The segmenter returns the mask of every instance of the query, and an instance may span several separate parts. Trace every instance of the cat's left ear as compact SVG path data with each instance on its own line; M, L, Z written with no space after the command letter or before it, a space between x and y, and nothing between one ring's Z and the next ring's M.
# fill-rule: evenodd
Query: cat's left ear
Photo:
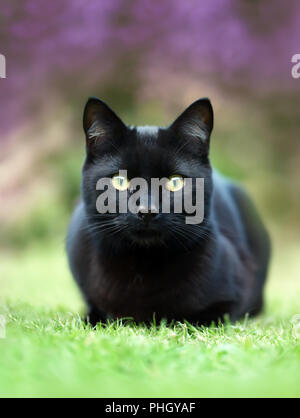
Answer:
M213 109L210 100L207 98L203 98L196 101L189 106L173 123L170 127L172 129L180 136L184 138L188 137L192 137L198 139L204 144L208 145L211 132L213 128Z

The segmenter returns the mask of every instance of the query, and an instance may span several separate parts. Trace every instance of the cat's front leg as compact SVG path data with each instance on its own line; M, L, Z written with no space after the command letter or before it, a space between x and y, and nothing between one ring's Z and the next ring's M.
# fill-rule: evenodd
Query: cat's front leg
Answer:
M96 327L97 323L106 323L107 321L107 315L102 311L95 307L89 307L88 312L86 316L85 321L86 323L91 325L92 327Z

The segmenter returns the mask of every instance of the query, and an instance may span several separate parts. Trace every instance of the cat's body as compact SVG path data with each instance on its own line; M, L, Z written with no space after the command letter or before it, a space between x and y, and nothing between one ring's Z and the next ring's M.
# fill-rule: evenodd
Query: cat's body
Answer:
M74 212L69 231L67 248L71 270L86 300L90 322L94 324L107 318L131 317L138 321L151 321L155 315L156 320L187 320L194 323L205 324L222 319L227 313L233 321L246 313L255 314L261 310L263 303L263 290L269 259L269 241L267 233L248 197L240 187L212 171L208 158L208 143L212 125L211 109L205 101L196 102L168 128L128 128L123 125L115 126L122 122L101 103L94 100L92 109L87 117L87 107L85 113L85 129L89 136L91 127L102 125L101 133L107 132L91 150L87 145L88 155L83 172L83 198ZM171 214L159 214L149 220L139 219L137 215L100 215L95 213L95 181L100 177L112 175L118 169L127 169L130 177L139 176L147 179L181 173L184 177L205 178L205 202L204 221L199 225L185 225L183 215ZM184 131L185 135L181 149L176 143ZM194 133L189 140L189 130Z

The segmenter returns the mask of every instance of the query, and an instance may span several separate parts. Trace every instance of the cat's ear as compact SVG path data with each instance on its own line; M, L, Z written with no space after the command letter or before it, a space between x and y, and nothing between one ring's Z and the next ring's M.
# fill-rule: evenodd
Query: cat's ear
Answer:
M198 139L204 144L208 145L211 132L213 128L213 109L210 100L207 98L203 98L196 101L189 106L173 123L170 128L177 132L179 136L184 138L188 137L192 137Z
M119 117L100 99L91 96L86 104L84 111L83 118L83 126L85 134L86 134L87 146L98 143L101 143L101 140L119 135L123 132L126 127Z

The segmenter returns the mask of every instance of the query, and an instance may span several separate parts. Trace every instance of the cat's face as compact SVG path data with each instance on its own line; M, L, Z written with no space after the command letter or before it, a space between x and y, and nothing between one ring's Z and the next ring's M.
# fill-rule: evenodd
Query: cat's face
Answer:
M190 198L192 202L196 202L196 178L204 178L204 217L209 209L211 190L211 169L208 158L209 140L213 124L212 108L208 99L201 99L194 103L167 128L149 127L127 127L106 104L97 99L93 98L88 101L84 113L84 128L86 135L87 158L83 168L83 196L90 225L90 230L96 238L104 240L116 246L125 245L145 247L169 247L187 249L205 235L204 224L187 225L185 207L182 203L182 213L175 213L175 198ZM111 187L105 190L107 202L110 198L115 204L116 210L111 213L99 213L97 200L103 192L95 189L99 179L109 179ZM138 190L139 194L135 200L135 210L129 210L125 213L121 213L121 197L128 202ZM158 195L151 188L151 179L165 179ZM164 187L169 190L166 194L169 198L169 210L165 210L162 200ZM145 187L134 187L135 178L143 179ZM191 188L187 188L187 179L191 179Z

